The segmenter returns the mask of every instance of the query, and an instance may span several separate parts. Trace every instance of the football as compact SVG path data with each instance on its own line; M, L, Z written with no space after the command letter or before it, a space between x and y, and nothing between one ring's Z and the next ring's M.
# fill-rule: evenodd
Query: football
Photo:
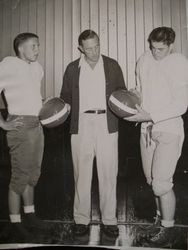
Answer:
M41 110L40 109L39 118L41 123L44 127L51 128L56 127L65 122L70 112L70 105L66 104L61 98L55 97L56 98L47 99L43 104L43 106Z
M122 118L129 117L137 113L136 104L140 106L141 105L141 101L139 96L135 93L132 91L124 90L123 88L112 93L108 101L108 104L110 108L118 117Z

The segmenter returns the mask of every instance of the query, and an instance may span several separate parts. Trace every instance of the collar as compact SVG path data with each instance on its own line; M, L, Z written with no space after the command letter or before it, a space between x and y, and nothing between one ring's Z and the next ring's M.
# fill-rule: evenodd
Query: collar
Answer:
M87 63L88 64L86 60L85 61L85 57L83 53L80 58L79 64L79 68L82 67L83 64ZM96 65L100 64L104 64L103 63L102 55L100 55L99 59Z

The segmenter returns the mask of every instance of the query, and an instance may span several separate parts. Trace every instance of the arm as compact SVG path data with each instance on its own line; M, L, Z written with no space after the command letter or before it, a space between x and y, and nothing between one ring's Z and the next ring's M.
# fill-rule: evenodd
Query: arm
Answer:
M136 122L142 122L146 121L147 122L152 121L153 123L157 123L166 120L178 117L182 115L186 112L188 105L188 84L185 82L180 82L177 86L173 88L174 97L173 98L171 102L165 107L159 111L151 113L151 114L148 113L144 110L138 107L137 106L138 112L138 113L130 118L126 118L126 120Z
M23 126L22 118L17 118L10 121L5 121L1 113L1 110L0 112L0 128L1 128L8 131L9 130L18 130L19 128ZM5 90L5 86L6 84L4 82L4 76L6 73L6 68L4 64L2 63L0 63L0 94Z
M123 119L131 122L153 122L152 119L151 115L139 106L137 104L136 106L138 113L130 117L126 118ZM138 60L136 67L136 85L135 89L131 89L130 91L133 91L140 99L141 97L141 105L142 103L141 89L141 85L139 70L139 62Z
M141 87L139 73L139 66L137 62L136 69L136 84L135 88L128 90L131 91L139 97L137 98L141 98Z
M175 89L174 90L174 98L172 102L161 110L157 112L152 113L151 116L152 119L154 123L155 123L173 118L178 117L182 115L186 112L188 105L188 85L184 85L180 87Z
M8 131L9 130L19 130L19 128L23 126L22 118L17 118L11 121L5 121L0 112L0 127L3 129Z

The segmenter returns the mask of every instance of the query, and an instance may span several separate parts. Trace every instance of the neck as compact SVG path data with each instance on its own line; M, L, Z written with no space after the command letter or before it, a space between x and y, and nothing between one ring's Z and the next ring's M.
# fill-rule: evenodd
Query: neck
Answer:
M20 55L19 57L18 55L18 58L24 61L29 64L31 63L31 61L26 59L25 57Z
M87 60L89 59L85 57L86 62L87 62L92 69L94 69L94 68L98 62L99 61L94 62L90 60Z

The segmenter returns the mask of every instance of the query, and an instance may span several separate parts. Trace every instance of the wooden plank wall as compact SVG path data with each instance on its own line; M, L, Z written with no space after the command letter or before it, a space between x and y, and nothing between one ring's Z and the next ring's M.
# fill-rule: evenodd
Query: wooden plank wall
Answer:
M20 32L36 32L40 38L40 55L39 60L45 69L45 76L43 82L42 89L43 97L54 96L58 96L60 91L64 71L68 63L79 56L79 52L77 49L77 40L81 31L90 28L96 31L100 35L102 53L110 56L118 60L122 68L126 82L129 88L134 86L135 79L134 75L135 63L138 57L148 48L147 37L153 28L161 25L172 26L176 32L176 39L175 46L176 50L188 56L187 41L187 23L186 12L187 6L186 0L0 0L0 60L5 56L14 54L12 47L13 38Z

